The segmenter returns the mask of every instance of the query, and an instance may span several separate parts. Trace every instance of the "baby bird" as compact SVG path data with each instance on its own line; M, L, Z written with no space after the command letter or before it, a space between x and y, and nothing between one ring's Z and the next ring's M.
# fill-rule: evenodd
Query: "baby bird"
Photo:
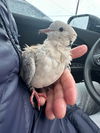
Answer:
M46 29L42 29L41 28L40 33L44 33L47 34L47 38L42 45L40 44L36 46L27 46L22 53L22 70L21 74L23 79L32 91L32 94L30 98L32 105L34 105L33 99L35 95L35 97L38 103L38 108L40 108L40 105L39 96L43 96L45 97L42 93L38 93L35 89L42 88L49 86L59 79L63 72L65 68L66 67L70 65L72 59L70 51L71 49L71 44L76 40L77 36L77 35L73 28L69 25L63 22L59 21L54 21L54 22L50 24L50 26Z

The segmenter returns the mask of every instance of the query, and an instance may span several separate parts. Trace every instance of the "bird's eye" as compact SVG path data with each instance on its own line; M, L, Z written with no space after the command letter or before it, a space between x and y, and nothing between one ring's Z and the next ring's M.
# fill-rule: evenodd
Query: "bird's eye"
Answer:
M64 30L63 27L60 27L59 30L61 32L65 31Z

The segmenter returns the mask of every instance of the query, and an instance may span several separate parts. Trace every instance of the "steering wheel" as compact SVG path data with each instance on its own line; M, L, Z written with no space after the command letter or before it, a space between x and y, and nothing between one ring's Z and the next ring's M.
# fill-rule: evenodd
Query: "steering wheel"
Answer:
M99 71L100 73L100 37L93 46L90 51L88 55L85 63L84 72L84 80L88 91L90 95L95 101L97 103L100 105L100 93L98 93L94 86L92 82L91 73L92 70L95 69Z

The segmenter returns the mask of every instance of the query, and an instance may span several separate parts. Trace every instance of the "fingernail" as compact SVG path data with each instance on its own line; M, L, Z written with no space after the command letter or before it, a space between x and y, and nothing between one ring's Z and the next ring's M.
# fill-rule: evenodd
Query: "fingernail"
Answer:
M51 113L48 117L49 120L51 120L55 119L55 116L52 114Z

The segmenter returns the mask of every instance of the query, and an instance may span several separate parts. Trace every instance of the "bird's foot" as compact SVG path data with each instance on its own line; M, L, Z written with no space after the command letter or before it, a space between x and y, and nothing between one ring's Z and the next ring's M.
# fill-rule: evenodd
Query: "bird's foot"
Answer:
M36 92L37 91L33 90L31 96L30 97L30 101L33 107L35 107L34 98L35 98L37 103L38 109L39 111L40 109L40 105L41 107L40 101L40 97L44 97L46 99L47 98L45 94Z

